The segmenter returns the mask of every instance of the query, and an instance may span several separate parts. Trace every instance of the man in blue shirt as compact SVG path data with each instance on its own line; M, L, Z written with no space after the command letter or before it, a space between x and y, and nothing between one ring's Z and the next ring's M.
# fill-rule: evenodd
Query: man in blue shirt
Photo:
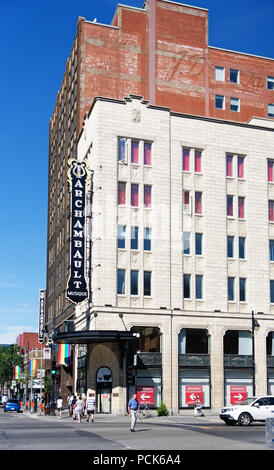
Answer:
M136 423L137 417L137 413L139 416L139 402L138 402L136 393L133 393L132 397L128 404L128 413L131 414L131 427L130 431L132 432L136 431L134 430Z

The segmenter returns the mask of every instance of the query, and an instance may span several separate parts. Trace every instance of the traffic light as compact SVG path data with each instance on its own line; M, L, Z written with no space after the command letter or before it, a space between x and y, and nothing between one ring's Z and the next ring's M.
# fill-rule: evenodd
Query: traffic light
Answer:
M51 366L51 372L52 376L55 376L56 374L56 361L52 361Z

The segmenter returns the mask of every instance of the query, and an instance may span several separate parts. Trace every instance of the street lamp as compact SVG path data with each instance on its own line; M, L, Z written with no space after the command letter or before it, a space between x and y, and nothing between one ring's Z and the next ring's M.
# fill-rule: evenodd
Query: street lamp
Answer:
M258 329L260 326L259 322L254 318L254 312L252 309L252 372L253 390L253 396L255 397L256 388L255 385L255 345L254 343L255 329Z

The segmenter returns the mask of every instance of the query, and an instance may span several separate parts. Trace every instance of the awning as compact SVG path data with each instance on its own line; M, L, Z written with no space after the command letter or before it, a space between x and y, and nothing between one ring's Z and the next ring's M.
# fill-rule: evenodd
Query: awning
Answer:
M136 339L136 335L132 332L127 331L107 330L94 330L92 331L77 331L69 332L61 333L63 332L58 333L53 336L53 342L58 344L62 343L69 344L87 344L92 343L115 342L125 342L131 340Z

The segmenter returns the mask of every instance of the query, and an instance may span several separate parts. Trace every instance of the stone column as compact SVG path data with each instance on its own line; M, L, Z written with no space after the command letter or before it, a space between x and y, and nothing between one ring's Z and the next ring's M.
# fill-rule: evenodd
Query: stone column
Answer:
M267 358L266 343L266 339L268 332L263 326L259 326L261 327L256 331L255 329L254 347L255 351L255 389L256 395L262 395L267 394Z
M213 326L208 329L210 336L210 353L211 375L211 408L219 410L223 407L224 403L224 360L223 339L225 331L226 330L222 327Z

